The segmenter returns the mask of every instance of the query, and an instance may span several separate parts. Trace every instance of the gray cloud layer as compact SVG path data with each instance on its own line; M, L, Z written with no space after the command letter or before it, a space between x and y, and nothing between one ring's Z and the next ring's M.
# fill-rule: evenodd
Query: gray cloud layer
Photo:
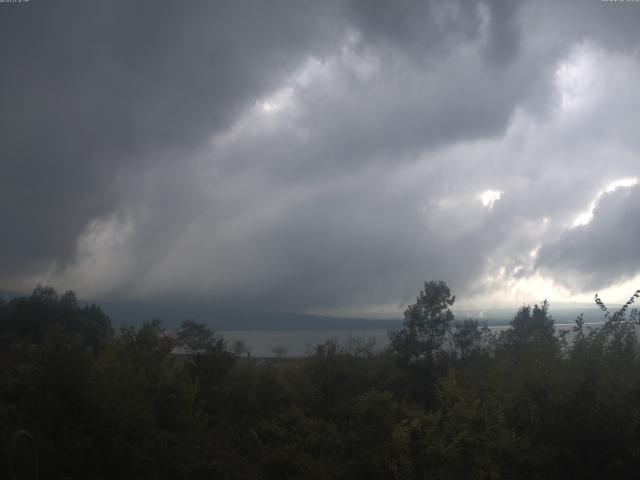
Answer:
M572 288L597 290L612 283L631 278L640 270L640 188L637 186L629 188L622 188L610 193L605 193L598 202L593 214L593 220L589 223L566 232L554 242L544 246L541 250L537 263L541 269Z
M64 1L34 1L27 5L3 5L0 17L1 52L3 75L0 121L3 162L0 176L5 233L0 242L2 271L43 266L41 262L56 259L64 263L72 258L76 238L92 217L109 212L121 200L118 182L123 169L157 168L167 149L177 156L191 149L212 131L226 127L242 106L268 88L302 56L328 47L334 29L322 7L283 1L272 8L263 2L230 2L222 9L210 2L196 1L188 3L145 1L134 2Z
M155 2L33 1L26 4L0 5L0 56L4 76L0 99L0 213L4 221L0 243L0 282L13 289L41 279L97 296L185 296L303 310L353 312L384 311L412 298L423 279L446 278L459 293L480 294L540 274L578 290L604 287L640 272L638 264L600 253L598 262L585 261L602 246L603 217L637 210L638 195L613 203L620 190L601 198L591 224L571 230L571 222L609 182L635 175L639 137L634 127L640 91L632 79L637 78L640 7L607 5L600 2L401 1ZM504 192L493 205L483 206L478 196L487 189ZM616 249L633 254L632 241ZM529 252L540 247L536 261Z

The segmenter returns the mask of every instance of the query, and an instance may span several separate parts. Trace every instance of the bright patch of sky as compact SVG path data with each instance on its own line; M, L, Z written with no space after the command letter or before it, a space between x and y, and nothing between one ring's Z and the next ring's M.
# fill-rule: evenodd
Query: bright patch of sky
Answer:
M502 191L494 190L488 190L483 192L479 197L484 207L491 209L494 205L501 197L503 193Z
M588 209L575 217L573 221L572 228L584 226L590 223L593 218L593 214L598 202L604 194L614 192L620 188L627 188L632 187L638 184L638 178L623 178L612 182L597 194L596 197L590 205Z
M556 83L560 97L560 107L564 110L573 110L577 109L588 101L594 82L594 76L595 72L598 67L596 59L593 53L588 45L582 44L573 50L570 56L560 63L555 73L556 77Z

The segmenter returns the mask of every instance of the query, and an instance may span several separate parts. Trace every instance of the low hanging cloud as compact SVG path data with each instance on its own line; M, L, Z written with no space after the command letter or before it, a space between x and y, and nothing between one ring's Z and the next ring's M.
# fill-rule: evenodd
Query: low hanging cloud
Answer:
M638 61L628 43L638 41L632 19L640 20L640 10L580 2L410 1L388 3L359 0L303 3L295 1L162 4L155 2L32 2L19 9L0 5L1 59L6 67L8 88L2 91L0 207L6 234L0 237L0 282L8 288L27 288L37 281L78 289L81 295L95 297L176 297L330 313L387 314L413 298L424 279L446 279L459 294L481 299L490 290L518 302L544 293L521 285L540 274L561 285L587 271L579 251L571 253L572 238L580 228L595 230L609 197L600 198L591 224L572 230L572 221L608 183L627 176L637 163L638 138L633 128L640 92L632 80L638 73ZM602 257L598 278L609 285L640 272L632 263L623 269L614 258ZM597 281L576 280L573 289L592 289ZM637 197L609 208L633 210ZM521 297L506 294L516 283L523 288Z
M537 262L537 267L560 283L565 283L569 288L599 290L613 284L627 280L637 275L640 270L640 246L637 241L640 236L640 186L637 185L604 193L597 202L590 221L584 225L577 226L564 233L554 242L544 246L541 250Z

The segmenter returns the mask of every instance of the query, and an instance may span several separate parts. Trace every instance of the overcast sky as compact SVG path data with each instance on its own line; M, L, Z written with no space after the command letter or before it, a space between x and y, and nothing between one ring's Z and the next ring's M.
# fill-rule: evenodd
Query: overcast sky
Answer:
M590 301L596 291L610 303L626 300L640 284L640 3L599 1L373 1L158 1L33 1L0 4L0 288L28 291L38 282L76 291L83 298L175 298L344 315L390 315L412 302L425 280L447 280L463 308L511 307L548 298L552 303Z

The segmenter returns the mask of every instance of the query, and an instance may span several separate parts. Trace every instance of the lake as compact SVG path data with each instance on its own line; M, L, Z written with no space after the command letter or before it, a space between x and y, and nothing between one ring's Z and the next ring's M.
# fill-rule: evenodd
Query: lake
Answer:
M375 350L381 350L389 344L388 329L355 329L349 330L345 329L311 330L237 330L219 331L229 343L243 339L253 357L271 357L276 356L272 350L275 346L282 346L286 348L286 355L294 357L304 355L307 347L323 343L330 338L336 338L341 345L354 340L375 339ZM575 323L556 323L556 330L567 330L573 327ZM491 331L498 332L512 327L507 325L488 326ZM602 322L585 322L585 326L590 327L602 325Z

